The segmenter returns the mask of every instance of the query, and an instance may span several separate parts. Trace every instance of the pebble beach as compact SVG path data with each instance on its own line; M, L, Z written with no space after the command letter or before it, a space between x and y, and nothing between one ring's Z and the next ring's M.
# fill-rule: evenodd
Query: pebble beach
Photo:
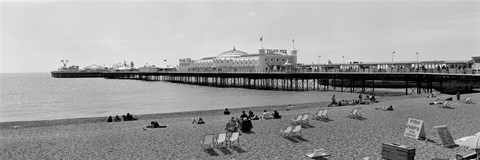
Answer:
M378 103L367 105L358 105L335 107L325 107L331 102L325 101L316 103L300 104L293 104L292 110L286 111L287 105L265 106L231 109L231 115L223 115L223 110L216 110L144 115L133 115L139 119L138 121L106 122L107 117L87 118L41 121L7 122L0 123L0 159L311 159L304 155L316 149L322 149L332 155L319 159L361 159L366 156L372 159L381 159L381 143L394 143L414 147L416 151L415 159L425 160L437 157L453 159L456 154L464 155L475 152L461 147L443 148L434 126L447 125L454 139L471 135L480 132L480 93L462 94L462 99L472 95L473 104L465 104L455 99L449 103L454 109L441 108L435 105L428 105L437 98L444 99L455 95L436 94L436 98L424 98L429 95L417 95L386 97L377 97ZM272 120L253 120L253 133L242 133L240 137L240 147L226 147L203 150L201 146L201 142L206 134L216 134L225 132L225 125L231 117L239 117L242 111L251 111L260 116L265 109L271 113L273 109L278 110L283 118ZM302 137L284 138L278 130L285 128L297 115L304 113L310 113L308 120L310 125L301 129ZM408 118L423 120L426 133L427 141L417 140L403 136ZM330 121L319 121L311 119L317 110L322 108L327 109ZM357 107L363 119L356 119L346 118L347 114ZM143 129L152 121L156 121L167 128ZM192 120L201 116L206 124L191 124ZM391 105L395 111L383 111L374 109ZM336 93L339 101L344 93Z

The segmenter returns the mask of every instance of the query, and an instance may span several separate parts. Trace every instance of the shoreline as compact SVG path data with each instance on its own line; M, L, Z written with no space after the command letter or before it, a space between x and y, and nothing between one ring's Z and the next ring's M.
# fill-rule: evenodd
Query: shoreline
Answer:
M4 130L26 128L47 127L52 126L69 125L73 125L95 123L100 123L107 122L108 116L103 117L88 117L74 118L60 119L44 120L22 121L14 121L0 122L0 130ZM198 110L178 112L161 113L141 114L135 115L133 116L139 120L162 119L169 118L188 117L195 118L202 117L219 115L223 115L224 108L220 109L204 110ZM289 104L283 104L279 105L251 106L247 107L235 108L228 108L231 113L230 115L235 117L240 115L242 111L252 111L258 115L259 113L263 113L263 110L267 110L268 112L272 112L274 108L280 111L284 111ZM409 99L414 98L423 97L428 94L406 95L399 95L395 92L387 92L381 93L377 98L384 102L395 100L404 99ZM292 110L297 110L301 109L314 108L320 106L320 108L323 108L330 104L330 101L322 101L324 102L304 103L292 104ZM446 95L444 94L437 93L437 96ZM362 105L356 105L359 106L364 106ZM113 118L115 115L112 115Z

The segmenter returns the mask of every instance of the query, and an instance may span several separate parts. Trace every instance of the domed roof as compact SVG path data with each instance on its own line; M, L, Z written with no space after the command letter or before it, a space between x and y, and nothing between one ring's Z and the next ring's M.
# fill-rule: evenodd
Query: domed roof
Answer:
M239 57L243 55L248 55L248 53L241 51L235 49L235 46L234 49L229 51L224 52L214 58L220 59L225 58L235 58Z

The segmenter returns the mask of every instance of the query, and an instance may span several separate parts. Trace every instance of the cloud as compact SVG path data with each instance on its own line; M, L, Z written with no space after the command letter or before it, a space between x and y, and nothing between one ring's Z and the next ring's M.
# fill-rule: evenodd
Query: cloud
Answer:
M250 16L255 16L256 14L256 12L253 12L252 10L252 12L247 15Z

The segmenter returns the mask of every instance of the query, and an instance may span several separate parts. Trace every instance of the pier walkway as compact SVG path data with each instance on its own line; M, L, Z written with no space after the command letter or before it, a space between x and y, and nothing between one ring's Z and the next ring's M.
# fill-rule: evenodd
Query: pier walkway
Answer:
M150 72L128 71L92 71L88 72L84 71L77 72L61 71L51 71L52 77L62 78L102 77L108 79L126 79L152 81L166 81L171 82L220 87L233 87L268 90L304 91L319 90L335 90L353 92L360 92L375 91L375 88L405 88L405 94L414 94L431 93L435 91L446 93L467 92L471 92L476 88L480 88L480 74L463 74L435 73L401 72L394 73L378 72L302 72L293 73L275 72L251 73L198 72Z

